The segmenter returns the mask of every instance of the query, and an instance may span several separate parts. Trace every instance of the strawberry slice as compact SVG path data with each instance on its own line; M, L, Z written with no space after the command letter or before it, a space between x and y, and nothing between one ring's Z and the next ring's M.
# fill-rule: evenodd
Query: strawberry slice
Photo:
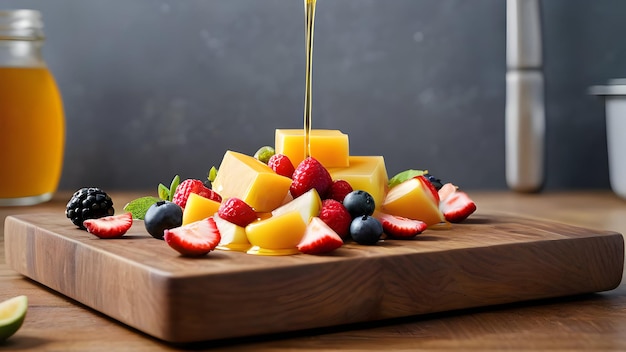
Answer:
M275 154L271 156L268 162L268 166L278 174L292 179L293 174L295 170L293 164L287 156L283 154Z
M313 217L307 227L304 235L297 248L300 252L308 254L320 254L330 252L342 246L343 245L343 241L340 236L318 217Z
M239 226L244 227L246 226L258 218L256 213L253 208L244 201L240 199L235 197L231 197L221 203L218 209L218 214L221 218Z
M167 244L183 256L196 257L205 255L216 248L222 238L213 217L209 217L183 226L170 229L164 231L164 239Z
M440 202L442 202L448 197L456 192L458 187L451 183L445 183L438 192L440 200Z
M177 186L175 193L171 201L181 206L184 210L190 193L195 193L203 197L213 200L217 202L221 202L222 200L221 196L217 193L211 189L207 188L201 180L193 179L186 179Z
M374 216L380 221L383 227L383 232L388 236L398 239L410 239L421 233L426 229L428 225L424 221L410 219L403 217L377 212Z
M447 196L440 204L440 209L444 215L445 219L450 222L455 223L463 221L477 209L476 205L465 192L456 190L455 192Z
M100 238L107 239L114 238L118 238L124 235L129 230L133 222L131 211L120 215L107 216L95 219L84 220L83 225L88 232Z
M312 157L308 157L301 162L295 170L292 177L293 181L290 187L290 192L294 199L305 193L313 188L315 188L319 195L324 199L332 184L332 179L327 169L318 161Z

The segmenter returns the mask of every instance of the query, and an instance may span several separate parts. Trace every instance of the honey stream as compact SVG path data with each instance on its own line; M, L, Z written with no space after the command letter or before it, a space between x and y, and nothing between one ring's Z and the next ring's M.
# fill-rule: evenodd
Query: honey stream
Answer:
M316 0L304 0L305 17L306 59L305 84L304 115L304 141L305 159L311 155L310 146L310 138L312 119L311 120L312 110L312 70L313 48L314 21L315 15Z

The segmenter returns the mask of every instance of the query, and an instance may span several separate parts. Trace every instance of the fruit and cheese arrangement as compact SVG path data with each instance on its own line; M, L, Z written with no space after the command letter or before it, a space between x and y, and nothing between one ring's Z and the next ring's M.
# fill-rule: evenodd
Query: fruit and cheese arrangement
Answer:
M263 146L252 156L227 149L219 166L211 169L206 180L173 178L169 186L159 184L156 196L147 196L131 201L121 214L115 214L111 197L98 187L83 188L75 192L66 207L66 215L76 226L104 239L119 238L127 232L135 221L143 221L147 232L156 240L161 240L182 256L193 257L203 256L214 250L236 251L259 255L325 254L336 250L348 242L364 245L375 245L382 240L408 240L428 230L444 229L464 220L476 210L476 203L453 183L443 183L426 171L410 169L388 178L383 156L350 156L348 135L336 130L312 130L308 138L309 153L305 152L305 137L303 129L277 129L275 135L275 146Z

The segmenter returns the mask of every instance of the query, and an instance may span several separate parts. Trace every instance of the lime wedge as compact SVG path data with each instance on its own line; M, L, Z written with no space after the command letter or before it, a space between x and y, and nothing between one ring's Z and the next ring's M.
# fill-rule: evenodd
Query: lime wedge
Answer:
M28 301L26 295L22 295L0 302L0 341L4 341L14 334L21 326L25 318L28 306Z

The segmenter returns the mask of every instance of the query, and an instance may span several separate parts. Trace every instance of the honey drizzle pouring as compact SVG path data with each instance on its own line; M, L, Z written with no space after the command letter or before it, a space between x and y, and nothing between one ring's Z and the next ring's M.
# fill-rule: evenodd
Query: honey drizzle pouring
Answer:
M313 48L313 39L315 14L316 0L304 0L305 18L306 52L305 92L304 109L304 147L305 153L304 157L306 158L311 156L310 145L311 121L312 105L312 70Z

